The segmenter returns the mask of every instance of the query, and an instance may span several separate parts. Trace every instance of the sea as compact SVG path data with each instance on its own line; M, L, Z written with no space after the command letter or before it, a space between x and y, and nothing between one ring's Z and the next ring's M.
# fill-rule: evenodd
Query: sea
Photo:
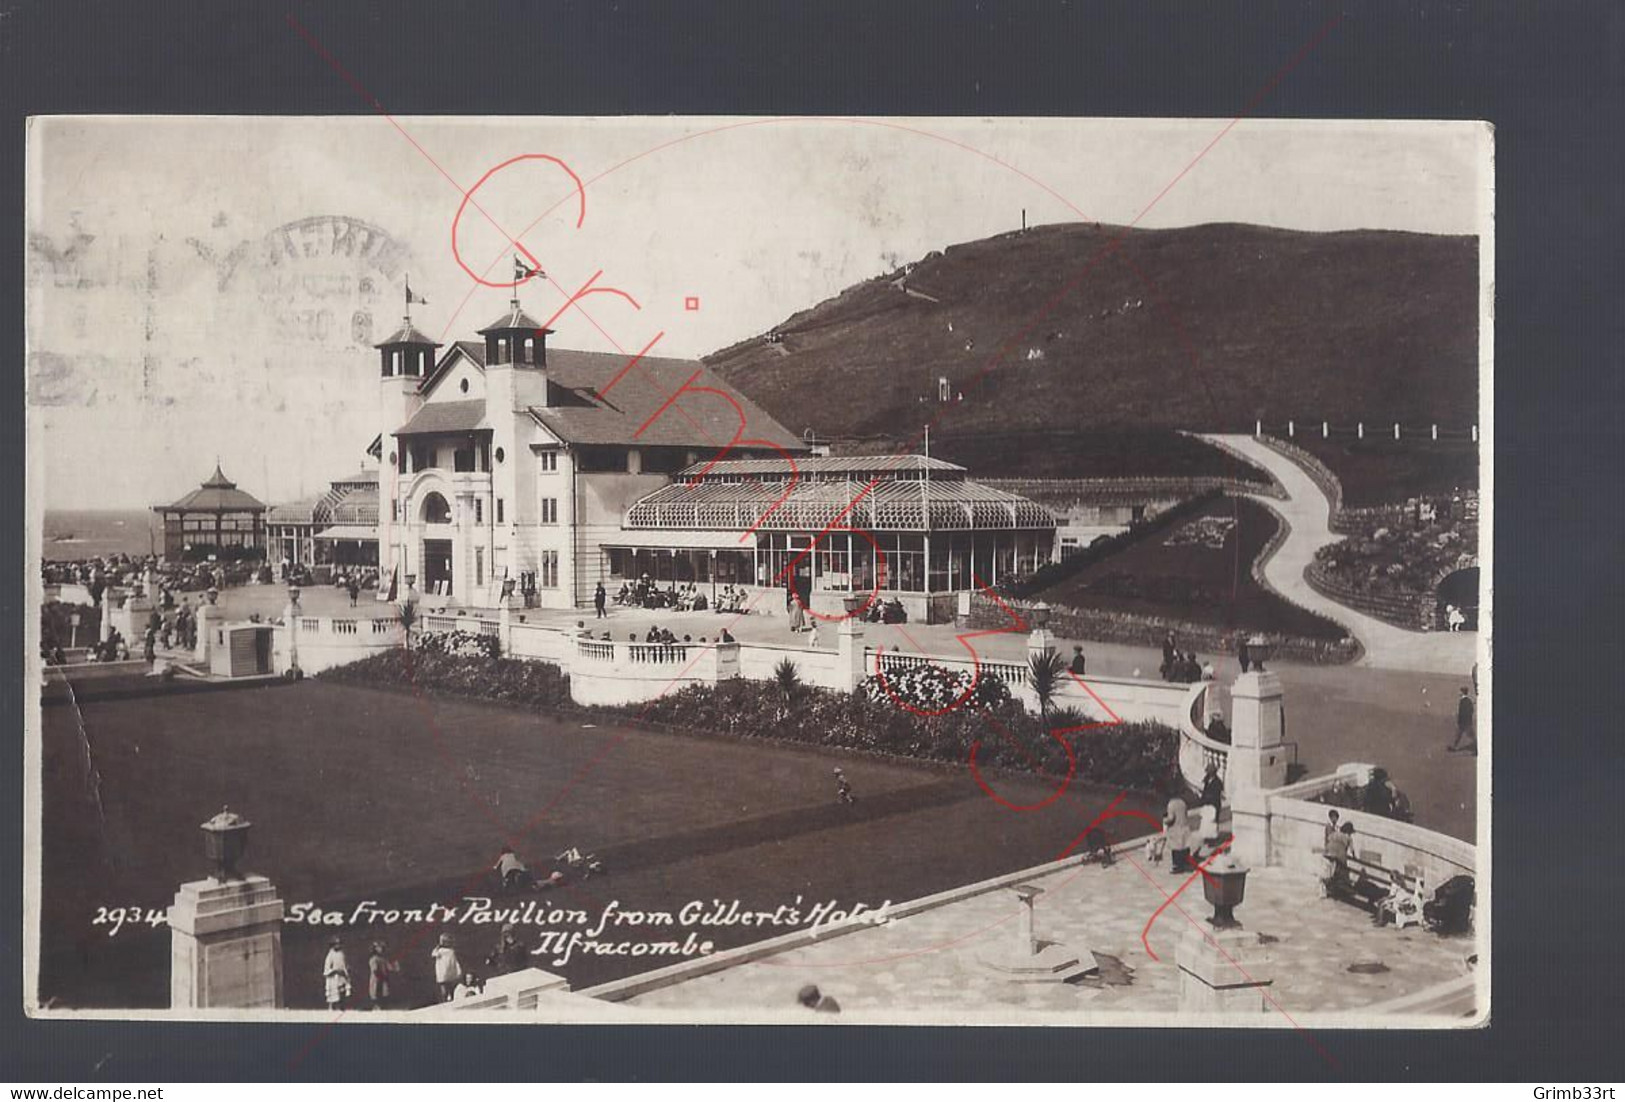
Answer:
M134 556L145 556L155 549L161 550L162 536L159 518L148 509L125 510L46 510L43 519L43 558L48 561L81 559L122 553Z

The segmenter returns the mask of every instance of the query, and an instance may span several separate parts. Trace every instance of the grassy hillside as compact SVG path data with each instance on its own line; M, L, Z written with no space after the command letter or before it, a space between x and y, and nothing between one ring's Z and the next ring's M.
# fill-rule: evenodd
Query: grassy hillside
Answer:
M974 445L1010 433L1101 434L1149 429L1250 430L1256 418L1466 425L1474 420L1477 391L1477 239L1379 231L1312 233L1230 224L1130 231L1066 223L954 246L895 273L870 279L783 322L778 343L755 337L706 357L710 365L796 432L806 427L837 437L911 440L929 418L935 452L977 454L979 474L1019 475L1032 457L1030 451ZM1088 452L1086 448L1069 474L1091 475ZM937 401L940 376L949 378L950 403Z

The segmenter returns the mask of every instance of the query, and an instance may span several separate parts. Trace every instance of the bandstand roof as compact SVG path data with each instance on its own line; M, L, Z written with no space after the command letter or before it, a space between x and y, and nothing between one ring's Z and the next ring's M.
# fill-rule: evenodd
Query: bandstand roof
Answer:
M198 489L169 505L154 507L160 511L230 512L234 511L255 512L264 512L268 507L251 495L237 488L235 484L225 477L218 463L214 475Z
M625 529L747 530L753 527L769 531L819 531L832 524L868 531L940 531L1054 529L1056 521L1047 509L1025 498L974 482L957 480L938 482L910 481L879 481L865 494L865 483L799 482L794 484L763 482L723 482L673 483L639 500L627 511Z

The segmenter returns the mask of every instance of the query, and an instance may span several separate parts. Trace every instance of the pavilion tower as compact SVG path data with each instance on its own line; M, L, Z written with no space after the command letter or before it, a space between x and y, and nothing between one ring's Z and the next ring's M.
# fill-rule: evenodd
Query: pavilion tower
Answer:
M420 388L432 371L440 344L413 326L409 311L413 299L408 289L407 310L400 329L375 346L380 352L380 467L378 507L379 583L381 592L387 592L398 570L400 591L404 592L407 574L416 572L405 537L407 519L401 513L407 475L405 459L393 434L412 417L422 403Z

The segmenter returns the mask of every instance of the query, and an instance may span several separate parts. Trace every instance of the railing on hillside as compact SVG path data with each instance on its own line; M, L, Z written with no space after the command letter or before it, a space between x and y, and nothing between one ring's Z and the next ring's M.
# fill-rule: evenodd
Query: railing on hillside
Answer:
M358 634L358 625L356 620L345 620L335 619L331 621L332 630L335 634L348 635L354 635Z
M438 616L425 616L423 622L424 631L449 632L457 629L457 622L454 617Z
M399 620L384 618L375 618L370 621L371 625L371 631L372 635L386 634L395 629L399 624Z
M889 675L926 667L935 667L958 672L974 673L979 666L982 676L995 676L1010 686L1026 685L1030 678L1030 670L1026 664L983 660L979 662L968 659L934 657L881 649L879 653L879 669ZM873 671L876 667L876 648L865 647L865 671Z

